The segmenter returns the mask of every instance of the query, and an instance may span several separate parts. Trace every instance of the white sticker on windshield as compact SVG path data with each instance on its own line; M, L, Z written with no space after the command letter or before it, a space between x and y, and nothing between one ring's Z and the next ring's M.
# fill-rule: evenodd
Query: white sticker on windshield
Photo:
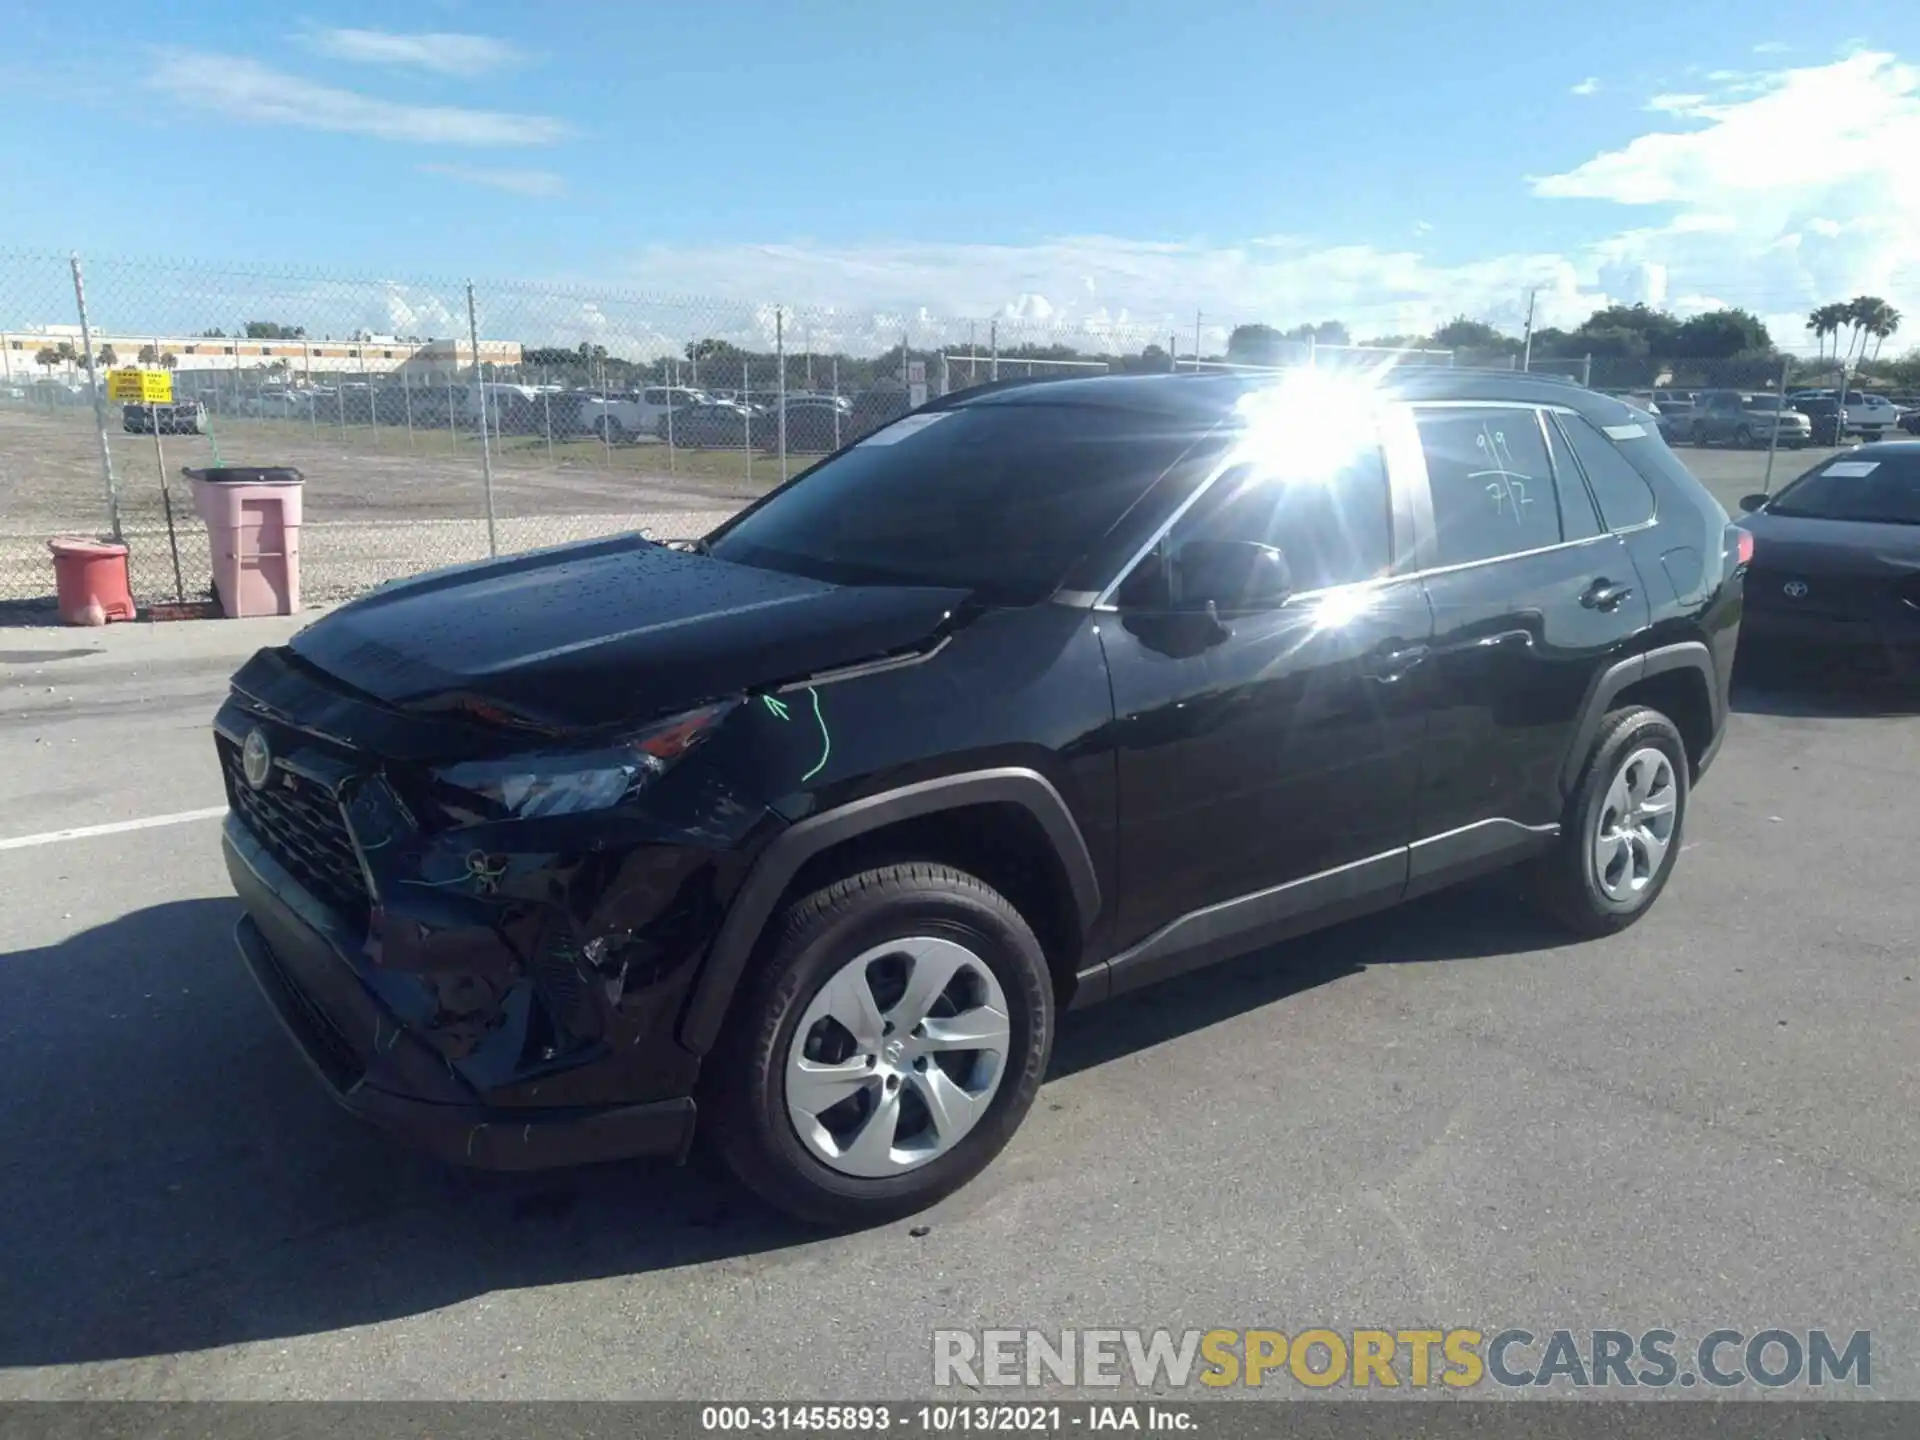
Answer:
M910 415L885 427L859 442L863 446L895 444L950 416L953 411L941 411L922 414Z
M1826 476L1838 478L1862 478L1869 475L1878 468L1878 462L1833 462L1821 473Z
M1624 424L1603 426L1605 434L1614 440L1626 440L1645 437L1648 433L1646 427L1639 423Z

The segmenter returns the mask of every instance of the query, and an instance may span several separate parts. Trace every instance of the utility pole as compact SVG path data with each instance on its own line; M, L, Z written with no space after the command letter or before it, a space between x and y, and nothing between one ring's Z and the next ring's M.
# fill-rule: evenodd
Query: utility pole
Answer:
M1530 371L1531 346L1532 342L1535 305L1538 286L1528 290L1528 300L1523 342L1522 371Z

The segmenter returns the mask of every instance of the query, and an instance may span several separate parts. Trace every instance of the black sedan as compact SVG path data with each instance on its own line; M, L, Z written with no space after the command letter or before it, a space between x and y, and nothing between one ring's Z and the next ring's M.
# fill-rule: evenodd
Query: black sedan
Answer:
M656 435L676 445L694 448L747 448L757 413L752 408L730 401L716 401L711 403L682 406L672 411L671 422L664 415L656 424Z
M1920 656L1920 441L1885 441L1855 447L1820 463L1773 496L1749 495L1741 502L1756 549L1746 581L1741 643L1743 652L1847 658L1907 676Z

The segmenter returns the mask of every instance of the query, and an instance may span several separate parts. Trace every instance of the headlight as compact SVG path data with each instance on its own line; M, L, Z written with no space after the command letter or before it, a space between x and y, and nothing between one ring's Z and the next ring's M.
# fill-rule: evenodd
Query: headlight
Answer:
M609 745L586 751L533 753L503 759L459 763L433 772L436 783L483 802L490 809L516 819L561 816L607 809L639 791L693 748L737 702L730 701L693 710L657 723Z

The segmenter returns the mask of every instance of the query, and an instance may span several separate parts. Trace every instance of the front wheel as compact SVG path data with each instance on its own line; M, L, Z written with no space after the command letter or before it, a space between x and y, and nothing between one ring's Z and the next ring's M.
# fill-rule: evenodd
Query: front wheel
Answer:
M839 1228L879 1224L922 1209L967 1183L991 1162L1026 1117L1046 1068L1053 1034L1053 993L1044 951L1017 909L980 879L943 865L917 862L884 866L852 875L791 905L772 927L758 968L709 1067L711 1136L720 1157L742 1182L776 1207L810 1223Z
M1666 716L1651 708L1634 706L1607 714L1565 816L1558 846L1534 864L1534 891L1544 910L1579 934L1602 937L1633 924L1650 908L1667 883L1679 853L1689 793L1689 763L1680 733Z
M1708 443L1708 434L1706 426L1702 423L1696 422L1691 426L1690 439L1692 444L1697 447L1705 447Z
M617 418L605 416L595 418L593 426L594 434L605 444L619 443L625 436L625 427Z
M1754 435L1750 427L1743 425L1736 429L1733 438L1736 445L1741 448L1752 448L1754 444Z

